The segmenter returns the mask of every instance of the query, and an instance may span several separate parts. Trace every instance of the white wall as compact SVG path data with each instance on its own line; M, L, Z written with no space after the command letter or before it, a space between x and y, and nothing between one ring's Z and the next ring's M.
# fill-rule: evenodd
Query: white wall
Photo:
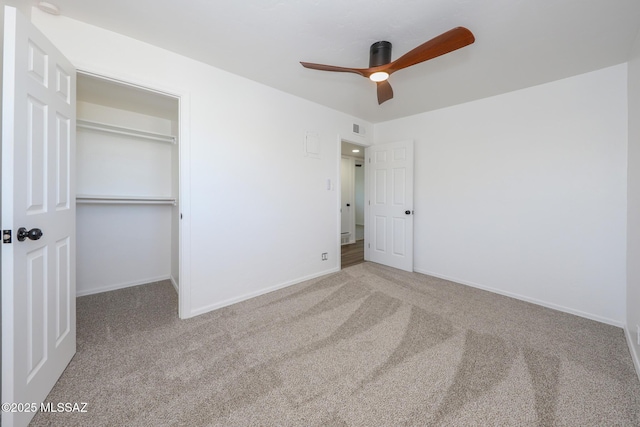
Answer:
M365 138L351 134L353 118L349 116L153 46L67 18L50 16L33 9L32 20L61 50L78 67L185 96L189 98L188 141L181 141L190 147L187 175L191 185L181 196L191 201L181 208L190 233L186 238L190 257L183 267L187 270L191 288L188 316L204 312L280 287L336 270L338 266L339 246L337 207L339 203L339 189L327 190L327 180L338 181L339 134L348 135L362 143L368 143ZM321 159L304 157L301 152L307 131L318 133L321 146ZM329 261L321 261L321 252L329 252Z
M77 182L76 189L78 194L132 196L172 196L172 159L174 144L144 139L80 128L77 132ZM77 118L86 120L123 126L166 135L171 135L171 120L104 106L88 102L77 101Z
M640 119L640 33L636 40L631 58L628 67L628 100L629 134L628 165L628 179L627 246L627 324L628 339L638 374L640 378L640 346L637 340L638 329L640 328Z
M375 143L407 139L415 139L415 270L494 291L616 325L622 325L625 320L626 159L627 139L626 68L624 64L587 74L449 108L374 125Z
M110 205L78 204L76 215L77 227L76 287L78 296L96 293L168 279L170 275L171 247L171 227L172 205Z

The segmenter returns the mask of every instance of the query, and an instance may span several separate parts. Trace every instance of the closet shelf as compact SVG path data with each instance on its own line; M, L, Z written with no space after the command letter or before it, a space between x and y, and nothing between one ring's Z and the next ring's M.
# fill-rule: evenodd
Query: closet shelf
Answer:
M156 141L167 142L176 144L176 136L145 131L137 129L122 126L107 124L88 120L78 119L77 118L76 123L77 128L92 130L140 138Z
M136 196L124 196L102 195L90 195L78 194L75 201L79 204L153 204L162 204L177 205L177 199L173 197Z

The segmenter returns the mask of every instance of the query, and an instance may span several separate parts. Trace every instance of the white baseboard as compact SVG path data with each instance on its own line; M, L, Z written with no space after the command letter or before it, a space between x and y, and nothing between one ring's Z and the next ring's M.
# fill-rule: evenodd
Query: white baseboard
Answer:
M440 278L468 286L484 290L542 306L552 309L603 323L622 328L624 327L624 323L616 320L585 312L534 298L529 297L515 293L505 291L476 283L455 278L419 269L414 269L415 272Z
M170 277L170 280L177 294L179 295L179 289L178 284L172 274Z
M334 267L334 268L307 276L282 283L274 286L233 298L222 301L218 303L212 304L192 310L189 316L190 317L196 316L202 314L247 300L268 293L297 284L309 280L329 274L340 271L340 267Z
M629 330L627 325L624 328L625 333L625 337L628 345L638 378L640 381L640 359L638 354L636 350L636 346L634 344L634 336L633 331Z
M100 293L131 287L171 279L171 276L161 276L157 277L142 279L131 282L122 283L113 285L103 286L86 290L77 290L76 297L78 297Z

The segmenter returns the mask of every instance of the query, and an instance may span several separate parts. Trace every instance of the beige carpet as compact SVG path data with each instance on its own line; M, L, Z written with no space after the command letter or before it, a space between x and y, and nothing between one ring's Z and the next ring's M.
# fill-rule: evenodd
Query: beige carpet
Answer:
M400 426L640 426L640 385L621 329L420 274L406 273L366 262L325 277L300 284L185 321L176 319L177 298L169 282L155 284L78 298L78 352L46 402L88 402L88 414L38 414L31 425L76 426L248 426Z

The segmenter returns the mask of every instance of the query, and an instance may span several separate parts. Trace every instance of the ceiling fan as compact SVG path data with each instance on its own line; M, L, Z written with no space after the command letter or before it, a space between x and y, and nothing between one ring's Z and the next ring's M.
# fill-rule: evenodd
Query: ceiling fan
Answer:
M370 52L369 68L350 68L304 62L300 62L303 67L324 71L347 72L358 74L377 83L377 95L379 105L393 97L393 91L387 79L393 73L402 69L451 52L471 44L475 41L475 36L465 27L456 27L424 43L403 55L395 61L391 62L391 43L387 41L380 41L371 45Z

